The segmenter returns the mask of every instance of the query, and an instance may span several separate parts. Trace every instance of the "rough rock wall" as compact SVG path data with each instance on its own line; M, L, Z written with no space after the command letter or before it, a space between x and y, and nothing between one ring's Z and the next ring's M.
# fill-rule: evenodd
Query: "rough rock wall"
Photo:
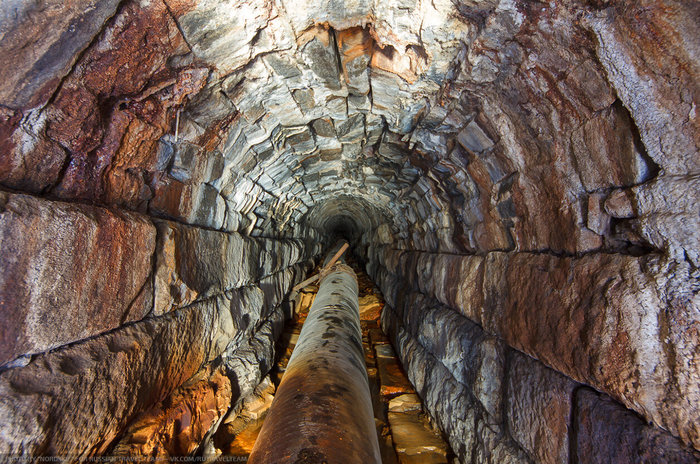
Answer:
M253 238L149 218L139 214L78 204L49 201L25 195L1 193L0 242L3 251L0 296L4 328L1 348L3 365L0 375L0 412L4 424L0 437L0 454L56 455L77 457L105 453L130 422L145 414L161 418L158 427L166 428L187 420L191 425L185 437L175 434L162 439L160 452L183 453L183 446L194 446L238 398L251 390L271 366L273 342L290 311L285 300L292 285L303 277L311 258L320 251L312 241ZM188 396L194 403L190 411L182 409L159 415L148 409L178 402L182 389L214 370L218 377L208 383L229 389L225 396L221 390L216 400L225 403L199 418L199 408L208 411L206 394ZM140 454L149 454L155 450L143 447Z
M378 281L392 309L384 314L384 325L393 338L414 382L464 461L600 462L605 460L696 462L700 445L700 380L698 343L700 316L698 260L698 158L697 81L700 46L695 35L700 17L697 6L679 2L567 2L549 5L535 2L468 2L459 9L476 25L460 56L461 67L443 95L448 107L433 106L414 131L415 151L441 166L417 183L424 192L405 215L410 224L397 230L387 223L364 236L369 273ZM594 394L582 384L609 395ZM445 123L462 118L455 128ZM430 210L443 212L430 218Z
M656 310L668 302L663 288L655 288L655 280L669 270L651 257L641 272L636 258L602 254L573 258L559 258L541 254L492 252L484 257L395 251L386 246L378 252L382 260L369 265L389 305L382 316L383 329L391 336L411 379L463 462L582 462L603 462L616 455L623 462L696 462L700 455L675 437L691 442L696 436L697 366L686 365L697 346L685 337L683 321L666 320ZM603 394L592 394L585 384L622 402L637 415ZM675 340L674 356L667 356L668 345ZM648 425L648 420L672 432ZM626 444L619 449L623 436Z

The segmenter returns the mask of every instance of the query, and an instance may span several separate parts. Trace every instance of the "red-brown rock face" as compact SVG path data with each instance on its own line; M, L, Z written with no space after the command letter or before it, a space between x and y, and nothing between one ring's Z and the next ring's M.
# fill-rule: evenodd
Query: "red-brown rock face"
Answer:
M0 283L0 319L5 329L0 337L0 363L4 364L22 355L38 353L110 330L122 324L143 318L153 306L152 256L155 250L156 227L142 217L126 212L118 212L82 205L42 201L29 196L0 193L0 245L2 249Z
M150 2L146 7L129 3L112 19L93 45L81 58L73 72L62 84L53 101L45 110L48 115L46 134L70 152L70 161L54 192L63 198L99 199L108 203L123 205L133 209L145 209L145 202L152 197L149 185L151 174L157 170L157 140L169 130L175 112L167 109L181 104L188 95L200 91L206 79L208 70L176 69L167 65L168 58L187 53L187 46L162 2Z
M143 414L130 425L124 436L112 451L116 455L160 458L166 459L172 456L190 455L199 445L205 435L230 408L232 396L231 382L225 374L224 369L220 368L212 372L202 371L177 390L164 402Z

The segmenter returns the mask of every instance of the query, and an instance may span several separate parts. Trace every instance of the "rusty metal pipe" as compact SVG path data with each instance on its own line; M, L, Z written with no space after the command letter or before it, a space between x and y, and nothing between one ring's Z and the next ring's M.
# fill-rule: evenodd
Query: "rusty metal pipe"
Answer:
M249 459L251 464L308 463L347 464L379 464L381 460L363 351L359 312L357 277L352 269L345 264L337 263L322 276L319 290L311 307L288 365Z

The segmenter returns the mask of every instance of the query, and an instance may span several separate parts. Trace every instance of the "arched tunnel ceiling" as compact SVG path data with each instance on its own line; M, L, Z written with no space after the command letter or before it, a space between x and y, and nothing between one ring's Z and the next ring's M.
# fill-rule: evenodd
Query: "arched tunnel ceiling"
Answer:
M454 7L449 1L438 5L428 3L393 25L394 10L366 3L347 9L321 5L316 9L292 2L201 3L192 11L184 13L177 21L195 56L213 70L204 90L184 108L180 121L182 142L196 145L204 129L234 114L217 152L208 155L222 158L222 175L209 183L222 194L230 209L263 218L259 233L289 230L312 209L342 215L343 208L326 208L326 201L342 207L343 198L356 198L376 210L391 218L401 209L402 198L414 194L423 170L412 163L409 155L410 137L419 119L428 113L465 36L468 25L456 19Z
M4 186L54 197L112 205L210 228L269 236L299 235L311 210L338 198L360 198L382 214L396 247L464 253L511 250L580 254L601 249L635 253L662 248L698 263L696 247L683 242L659 210L667 208L684 217L687 213L670 199L696 198L696 188L678 178L699 172L693 100L698 91L694 76L699 48L691 8L669 0L666 19L660 20L641 5L575 1L550 4L510 0L456 1L273 1L146 0L139 2L93 2L91 9L63 4L58 17L38 16L64 24L84 19L80 29L47 28L48 23L34 22L30 7L6 3L0 16L20 18L3 26L2 50L17 61L17 72L3 73L3 133L12 134L2 160ZM677 74L677 80L647 79L648 65ZM657 53L659 36L671 47Z
M390 218L385 217L386 212L380 209L372 203L362 197L344 194L325 200L317 206L311 208L303 220L323 235L336 236L351 241L359 240L364 232L374 230L383 224L387 224Z

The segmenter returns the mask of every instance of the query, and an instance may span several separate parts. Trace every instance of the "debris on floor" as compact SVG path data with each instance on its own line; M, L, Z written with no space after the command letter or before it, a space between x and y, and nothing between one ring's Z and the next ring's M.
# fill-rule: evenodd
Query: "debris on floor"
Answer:
M382 295L365 273L353 265L358 277L360 314L365 356L383 464L433 464L453 462L454 456L449 447L423 410L421 401L408 379L388 339L379 327L379 320L384 303ZM301 290L297 296L295 317L287 325L276 346L276 362L269 375L243 403L236 411L232 411L219 428L213 438L214 447L222 453L220 462L230 458L246 460L252 449L273 399L275 390L281 381L318 287L313 284Z

